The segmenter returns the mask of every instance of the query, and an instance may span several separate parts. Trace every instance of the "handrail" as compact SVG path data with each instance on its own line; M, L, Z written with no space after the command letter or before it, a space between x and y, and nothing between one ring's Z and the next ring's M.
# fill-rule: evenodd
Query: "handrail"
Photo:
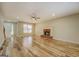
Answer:
M4 37L4 41L1 48L0 49L0 56L6 56L6 50L8 45L8 41L7 41L5 32L5 28L3 26L3 31Z

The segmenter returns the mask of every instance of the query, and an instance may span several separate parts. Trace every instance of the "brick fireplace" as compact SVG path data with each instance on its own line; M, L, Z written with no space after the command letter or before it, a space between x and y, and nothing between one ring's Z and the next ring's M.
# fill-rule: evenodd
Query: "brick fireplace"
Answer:
M50 36L50 29L44 29L43 32L44 34L42 35L49 36Z
M52 38L52 36L50 36L51 30L52 29L43 29L43 35L41 35L41 37L46 38Z

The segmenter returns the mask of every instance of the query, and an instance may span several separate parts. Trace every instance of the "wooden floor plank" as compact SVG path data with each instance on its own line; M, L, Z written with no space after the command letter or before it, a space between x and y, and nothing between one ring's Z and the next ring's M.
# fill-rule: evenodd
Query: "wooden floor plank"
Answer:
M70 43L57 40L53 39L48 39L35 36L34 37L30 36L25 36L27 37L16 37L16 38L13 45L14 45L12 50L11 51L11 55L9 56L16 57L72 57L70 56L75 57L79 57L79 45L78 44L74 44Z

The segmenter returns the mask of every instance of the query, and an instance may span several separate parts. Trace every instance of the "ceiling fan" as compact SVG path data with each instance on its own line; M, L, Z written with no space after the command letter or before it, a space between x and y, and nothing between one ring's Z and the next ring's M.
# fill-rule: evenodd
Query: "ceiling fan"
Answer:
M39 17L34 13L33 13L31 17L31 18L36 21L41 18Z
M35 20L40 19L40 17L35 16L31 16L31 18Z

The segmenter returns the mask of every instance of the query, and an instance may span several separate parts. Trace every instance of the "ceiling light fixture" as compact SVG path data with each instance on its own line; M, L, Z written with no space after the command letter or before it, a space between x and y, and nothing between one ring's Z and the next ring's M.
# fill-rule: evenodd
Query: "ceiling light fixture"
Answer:
M18 19L19 19L19 16L15 17Z
M55 16L55 13L53 13L52 16Z
M33 23L37 23L37 20L41 18L39 17L34 13L33 13L31 17L33 21Z

